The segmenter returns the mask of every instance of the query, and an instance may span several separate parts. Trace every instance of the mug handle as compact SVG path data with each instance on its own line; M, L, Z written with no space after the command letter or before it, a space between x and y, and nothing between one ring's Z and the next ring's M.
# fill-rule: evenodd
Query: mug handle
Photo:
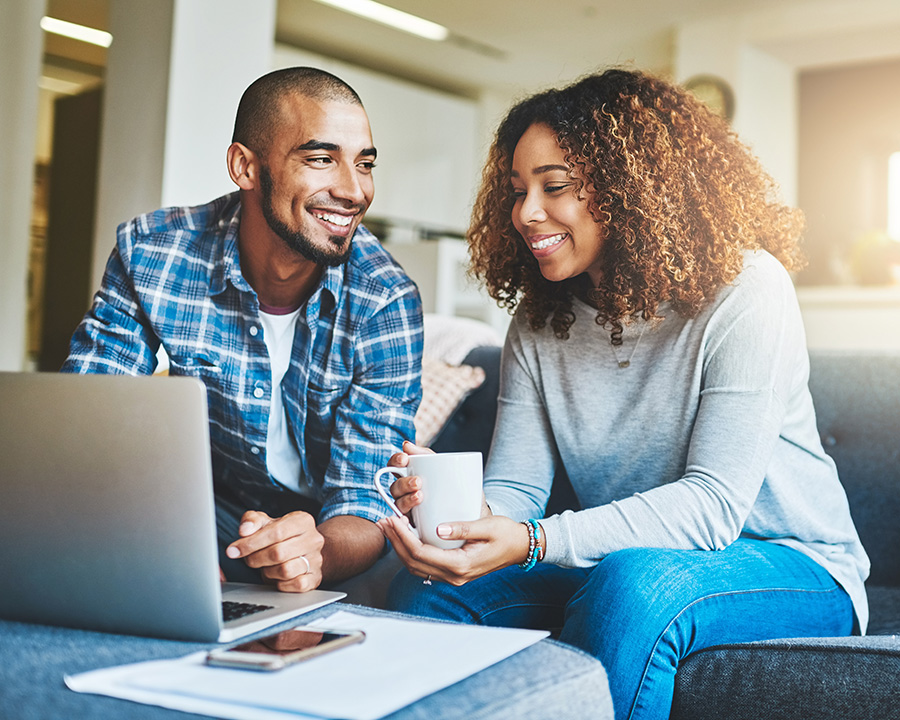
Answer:
M408 518L401 512L388 492L383 487L381 483L381 477L385 474L392 474L399 478L406 476L406 469L397 467L385 467L378 470L375 475L374 483L377 491L392 510L398 517L406 521L406 527L417 537L421 538L418 529L410 523Z
M405 468L395 467L384 467L375 472L374 484L377 491L388 505L398 517L408 521L408 519L399 509L390 495L383 487L381 481L381 477L386 474L392 474L398 478L406 476L406 472Z

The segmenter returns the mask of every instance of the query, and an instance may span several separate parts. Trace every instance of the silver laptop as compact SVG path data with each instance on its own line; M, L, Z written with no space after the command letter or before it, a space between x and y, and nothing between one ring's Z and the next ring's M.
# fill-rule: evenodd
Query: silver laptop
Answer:
M187 640L228 642L343 598L345 593L318 590L302 594L284 593L264 585L220 584L205 386L198 379L178 377L141 377L31 373L0 373L0 593L1 618L122 633ZM223 620L223 602L231 614L250 613L228 621Z

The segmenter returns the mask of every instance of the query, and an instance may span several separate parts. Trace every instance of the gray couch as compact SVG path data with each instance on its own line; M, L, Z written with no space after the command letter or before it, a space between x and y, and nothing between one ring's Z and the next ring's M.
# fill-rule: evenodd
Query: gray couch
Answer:
M866 637L779 640L712 647L689 656L678 671L671 718L679 720L728 720L732 718L759 720L811 720L900 719L900 577L900 354L812 353L810 382L823 444L837 464L860 536L872 560L872 571L867 585L871 610L869 633ZM488 376L483 386L469 395L431 446L437 451L479 450L487 454L495 418L499 365L499 347L473 349L465 362L484 367ZM578 506L565 478L557 479L547 512Z

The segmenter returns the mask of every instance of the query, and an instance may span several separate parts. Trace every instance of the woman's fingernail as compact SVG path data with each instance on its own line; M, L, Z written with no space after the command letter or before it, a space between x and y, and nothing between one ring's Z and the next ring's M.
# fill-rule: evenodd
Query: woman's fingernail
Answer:
M442 524L438 525L436 531L438 536L443 537L449 537L452 532L452 528L448 525Z
M226 555L230 558L237 558L240 556L240 552L237 548L233 546L229 546L226 550Z

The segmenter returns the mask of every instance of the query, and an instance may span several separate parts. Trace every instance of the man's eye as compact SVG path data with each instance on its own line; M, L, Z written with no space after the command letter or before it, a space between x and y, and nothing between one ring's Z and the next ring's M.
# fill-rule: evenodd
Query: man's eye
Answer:
M313 164L326 165L332 162L332 158L325 156L327 157L319 157L309 158L308 161Z
M376 163L373 161L365 161L358 164L358 167L363 170L371 172L370 171L376 167Z

